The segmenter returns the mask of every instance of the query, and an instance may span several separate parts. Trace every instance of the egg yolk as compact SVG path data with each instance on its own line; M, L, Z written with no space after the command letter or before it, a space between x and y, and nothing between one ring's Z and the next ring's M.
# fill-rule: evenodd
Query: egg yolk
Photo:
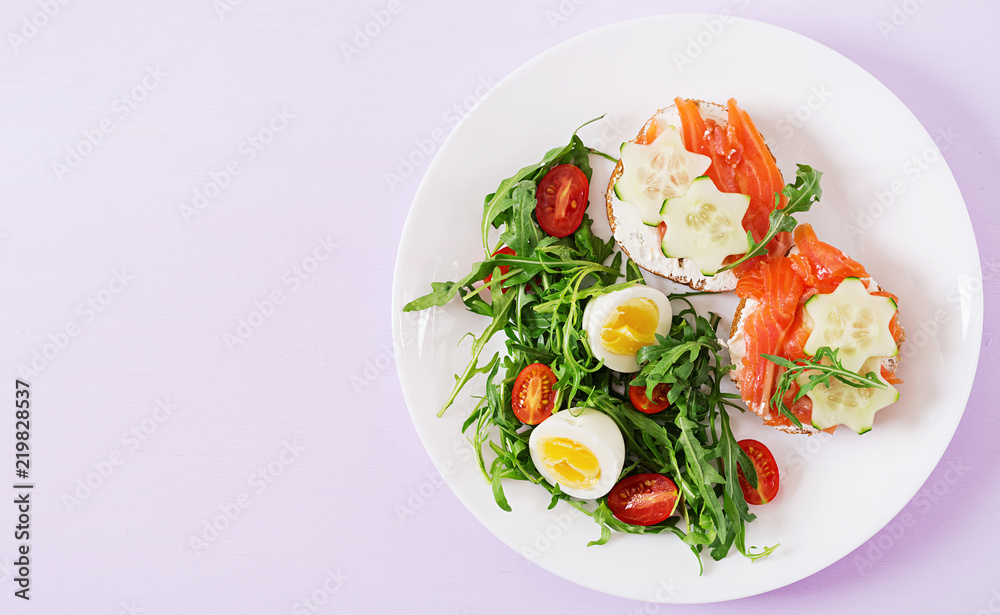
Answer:
M624 355L635 355L641 347L655 344L655 335L659 319L659 310L655 302L647 298L641 297L627 300L615 308L607 318L601 331L601 342L605 349L612 353Z
M590 449L571 439L558 437L544 440L540 443L543 462L558 482L566 486L577 489L584 489L592 487L601 478L600 465L596 456Z

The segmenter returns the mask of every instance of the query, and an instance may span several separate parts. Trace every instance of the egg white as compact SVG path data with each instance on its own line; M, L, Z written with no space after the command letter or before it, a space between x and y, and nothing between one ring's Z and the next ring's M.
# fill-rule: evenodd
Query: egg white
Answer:
M665 336L669 333L672 321L672 310L669 300L662 292L644 285L639 285L612 292L592 298L585 308L581 325L587 336L593 355L611 369L624 373L633 373L640 370L635 355L613 353L605 348L601 341L601 332L608 317L622 303L635 298L646 298L654 302L659 312L659 318L656 330L658 334Z
M533 463L545 480L551 484L558 484L563 493L582 499L594 499L607 494L616 483L624 467L625 451L624 439L615 421L600 411L589 408L576 407L557 412L535 427L529 438L529 450ZM566 438L590 449L597 459L600 469L600 477L594 485L586 490L561 484L550 471L541 452L541 442L551 438Z

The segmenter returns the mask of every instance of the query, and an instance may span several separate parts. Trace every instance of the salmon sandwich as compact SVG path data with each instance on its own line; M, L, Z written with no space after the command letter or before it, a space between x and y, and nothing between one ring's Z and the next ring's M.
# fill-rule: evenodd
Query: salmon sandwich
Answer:
M767 245L767 254L746 260L732 268L732 264L751 249L750 238L759 243L768 233L770 212L784 206L783 179L774 157L747 112L739 108L734 98L725 105L678 98L673 105L657 112L643 127L635 139L622 145L621 158L612 174L606 199L608 218L615 238L624 252L646 270L698 290L721 292L734 290L738 277L768 257L785 255L792 241L788 232L779 233Z
M794 246L789 255L764 261L740 277L735 293L742 299L733 320L729 349L735 368L730 374L747 406L769 425L791 433L814 433L819 430L831 430L842 424L861 434L871 429L877 411L898 400L896 369L905 332L900 324L896 296L881 288L861 264L829 244L819 241L811 226L805 223L794 230Z

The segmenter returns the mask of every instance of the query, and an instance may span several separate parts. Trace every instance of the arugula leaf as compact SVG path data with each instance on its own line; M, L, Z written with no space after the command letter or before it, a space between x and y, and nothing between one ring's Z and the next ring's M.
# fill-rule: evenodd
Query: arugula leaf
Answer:
M406 304L403 309L404 312L418 311L435 306L443 306L456 296L462 288L489 275L497 261L496 257L474 264L471 271L467 275L457 282L432 282L432 292L416 299Z
M497 197L495 193L488 196L486 200L486 204L484 208L483 227L488 232L489 227L494 227L494 223L499 216L514 206L514 199L510 193L506 192ZM486 239L485 234L484 237L484 246Z
M619 158L613 156L597 149L588 147L588 151L590 154L599 156L604 158L616 164L619 162Z
M687 471L705 502L718 530L724 533L728 528L724 521L722 508L711 486L712 484L725 483L724 479L710 462L714 457L702 445L695 433L699 426L685 416L677 416L676 423L681 429L681 436L679 442L686 455Z
M535 195L536 186L534 182L525 180L516 185L512 193L513 208L511 218L511 224L501 236L500 241L509 246L517 255L529 260L544 234L538 226L533 217L536 204Z
M592 177L592 168L589 162L589 150L577 134L574 132L570 144L570 148L568 152L553 163L549 168L545 169L545 173L553 167L564 164L571 164L576 166L581 169L589 182Z
M722 429L722 436L719 441L720 455L723 461L723 469L726 476L737 476L737 467L741 468L748 483L756 489L758 485L758 479L756 469L752 461L745 451L740 447L731 430L728 414L724 408L720 408L720 418ZM737 505L739 515L747 521L752 521L755 517L749 510L748 506L742 496L742 490L737 481L728 481L726 485L726 491Z
M796 179L794 183L786 185L782 192L788 199L785 207L780 209L776 208L769 214L769 230L760 242L755 241L751 232L747 233L748 241L750 248L741 258L720 268L719 272L734 268L746 261L767 252L767 245L779 232L792 232L798 224L793 216L810 210L813 203L818 202L823 194L819 183L822 173L807 165L798 164L796 174ZM775 204L780 203L780 196L775 192Z
M508 314L513 304L514 297L509 293L495 292L494 297L494 311L492 321L480 335L473 338L471 353L471 360L463 373L455 376L456 382L451 394L438 414L440 416L452 405L459 392L464 388L465 384L477 374L489 373L499 358L499 354L495 354L493 358L483 366L478 365L479 355L496 332L503 329L508 319Z
M512 510L507 500L503 490L501 480L504 477L499 468L503 463L503 457L498 457L493 464L491 484L494 497L499 507L506 512L511 512Z
M644 281L642 273L638 265L633 261L629 259L626 266L626 281Z
M870 388L885 389L886 385L874 371L863 375L846 369L838 358L839 349L824 346L819 348L813 356L793 361L777 356L766 354L759 355L785 369L777 383L770 404L791 420L796 427L802 428L801 421L793 414L784 399L800 373L805 373L808 377L807 382L801 386L792 401L797 402L819 384L829 385L832 377L845 384L857 388Z

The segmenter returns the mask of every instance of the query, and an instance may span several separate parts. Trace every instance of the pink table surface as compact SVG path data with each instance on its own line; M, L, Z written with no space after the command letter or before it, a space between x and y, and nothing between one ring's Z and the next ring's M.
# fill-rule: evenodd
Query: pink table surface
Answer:
M0 503L0 609L5 613L623 613L1000 613L1000 509L996 345L1000 220L994 196L1000 188L1000 52L995 35L1000 7L994 0L628 1L471 2L194 0L168 3L19 0L0 7L0 128L0 183L5 193L0 229L0 275L8 291L0 302L0 371L10 382L72 324L77 327L33 375L36 488L33 512L32 601L16 599L15 507ZM965 198L982 254L986 314L978 376L957 434L925 488L883 531L846 558L802 581L769 593L728 603L684 606L647 604L596 593L542 570L489 534L443 485L412 427L393 366L389 302L397 242L427 160L396 182L386 176L420 146L435 151L471 103L519 65L564 40L610 23L664 12L724 12L779 25L827 45L868 70L904 101L930 133L956 135L945 155ZM0 423L0 459L13 458L13 417Z

